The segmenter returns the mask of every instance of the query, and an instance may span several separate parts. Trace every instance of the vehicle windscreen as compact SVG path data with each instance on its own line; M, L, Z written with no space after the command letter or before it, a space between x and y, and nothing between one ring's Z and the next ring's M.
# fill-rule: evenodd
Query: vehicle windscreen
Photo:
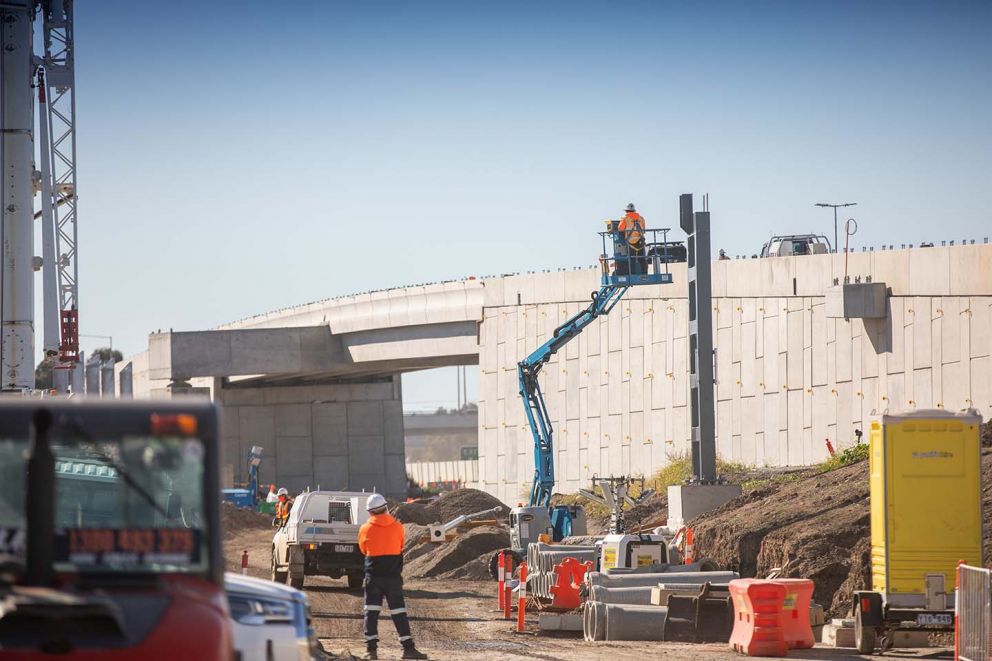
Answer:
M207 570L209 556L204 505L204 443L196 437L128 436L112 439L76 438L56 434L50 442L55 459L55 570L70 572L178 572L201 573ZM23 556L10 531L25 530L28 440L0 438L0 530L8 531L8 549Z

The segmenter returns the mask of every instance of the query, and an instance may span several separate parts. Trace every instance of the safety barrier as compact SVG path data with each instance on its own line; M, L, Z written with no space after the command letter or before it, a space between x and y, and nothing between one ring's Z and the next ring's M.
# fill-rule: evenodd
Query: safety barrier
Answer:
M812 648L815 644L815 637L813 633L809 615L814 587L814 581L807 579L772 579L773 582L783 586L786 591L783 603L781 623L785 640L790 649L797 649Z
M557 581L549 587L553 598L549 608L568 611L578 608L581 604L580 587L587 572L593 569L593 561L581 562L571 557L567 557L555 568L554 575Z
M536 597L543 599L554 599L554 592L552 588L559 582L556 573L556 567L567 558L572 558L581 563L590 562L595 563L597 555L597 547L593 546L565 545L551 545L538 542L529 544L527 551L527 562L530 574L528 580L530 589Z
M730 640L730 647L739 653L751 656L786 656L788 649L788 645L785 639L782 624L783 607L786 595L786 586L770 580L756 579L737 579L730 582L729 587L735 613L734 625Z
M513 557L511 554L503 551L504 576L503 591L504 589L503 609L504 619L508 620L511 619L512 592L509 579L512 577L513 567Z
M955 597L955 659L962 661L988 661L992 656L992 574L990 570L959 563L957 570Z

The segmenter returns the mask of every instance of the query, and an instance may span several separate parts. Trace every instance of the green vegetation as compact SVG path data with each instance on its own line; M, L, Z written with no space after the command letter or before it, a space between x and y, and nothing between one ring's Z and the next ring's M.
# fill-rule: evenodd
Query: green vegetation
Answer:
M824 473L852 464L867 460L869 457L869 445L866 443L859 443L834 454L833 456L817 465L815 469L817 473Z
M795 471L784 473L763 478L757 478L743 481L741 484L742 490L747 493L772 484L784 484L798 481L805 477L806 473L802 471Z
M686 452L675 454L671 454L667 456L669 463L653 475L651 479L645 481L659 491L663 491L669 486L683 484L692 477L691 453ZM740 462L726 461L717 457L717 472L719 476L730 482L736 482L743 475L750 471L752 468Z

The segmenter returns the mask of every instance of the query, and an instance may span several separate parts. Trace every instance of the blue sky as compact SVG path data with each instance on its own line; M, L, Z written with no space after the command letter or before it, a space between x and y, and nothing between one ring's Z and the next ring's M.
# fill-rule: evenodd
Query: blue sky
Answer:
M983 237L992 234L992 2L375 2L147 2L82 0L76 3L81 313L82 333L109 335L126 354L144 349L147 333L158 328L200 329L269 309L364 290L459 277L594 263L599 223L633 200L652 226L674 226L679 192L710 193L715 245L733 254L754 254L770 232L832 231L832 216L812 203L857 201L858 246ZM408 400L454 402L454 371L406 380Z

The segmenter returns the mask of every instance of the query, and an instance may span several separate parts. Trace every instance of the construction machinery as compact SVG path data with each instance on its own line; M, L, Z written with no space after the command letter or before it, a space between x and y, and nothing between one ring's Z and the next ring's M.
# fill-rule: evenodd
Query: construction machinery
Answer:
M12 398L0 404L0 628L4 659L49 659L54 653L65 659L208 659L228 661L232 658L231 627L224 588L219 499L219 440L217 407L206 402L133 402L24 398Z
M942 410L923 410L900 414L886 414L871 423L869 435L872 589L853 593L855 640L859 653L870 654L879 646L883 651L891 646L895 630L952 630L954 622L954 583L958 561L983 567L982 463L980 433L982 418L975 409L954 413Z
M246 468L248 480L244 487L239 487L222 490L222 497L224 501L236 506L253 509L258 508L258 474L263 448L259 446L251 446L246 459Z
M440 543L448 541L448 533L453 530L463 525L490 515L497 515L502 508L499 506L493 508L478 512L459 516L445 523L428 525L429 541L436 543Z
M522 558L529 544L543 539L557 541L569 536L585 534L585 517L581 507L569 505L552 506L551 501L555 481L554 462L553 428L539 381L540 370L560 350L600 316L608 315L631 286L672 283L672 277L668 270L667 247L668 228L647 230L636 226L637 238L632 238L632 229L621 229L620 221L608 220L605 231L599 233L602 240L601 265L601 288L592 292L590 305L557 327L551 337L518 364L519 390L534 443L535 472L528 505L513 508L510 514L511 550ZM653 250L661 245L662 251Z

